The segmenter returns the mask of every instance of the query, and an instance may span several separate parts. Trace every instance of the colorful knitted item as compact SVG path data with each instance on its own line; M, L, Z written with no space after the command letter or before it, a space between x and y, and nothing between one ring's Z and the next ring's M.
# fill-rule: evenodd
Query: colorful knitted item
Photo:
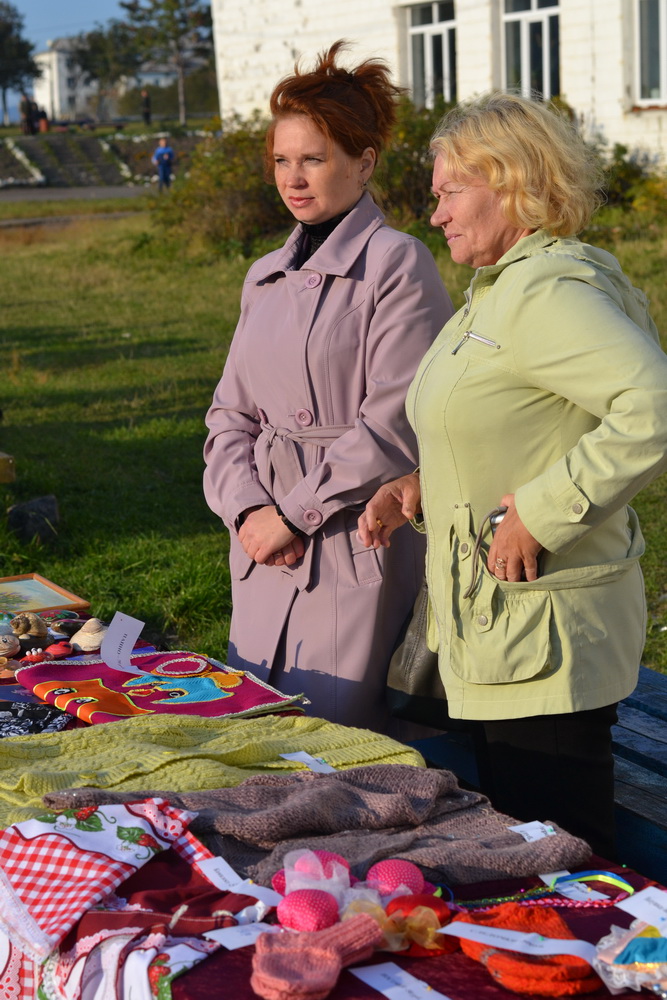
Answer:
M483 964L499 984L512 991L525 994L544 996L567 996L594 992L602 986L601 980L584 959L570 955L535 957L460 938L463 953ZM478 925L536 934L549 938L574 940L575 936L555 910L550 907L531 908L515 903L506 903L482 912L457 915L457 921Z
M335 986L342 968L359 961L368 959L382 940L382 931L374 919L366 914L361 914L330 928L315 932L264 934L257 939L251 984L254 991L265 1000L324 1000Z

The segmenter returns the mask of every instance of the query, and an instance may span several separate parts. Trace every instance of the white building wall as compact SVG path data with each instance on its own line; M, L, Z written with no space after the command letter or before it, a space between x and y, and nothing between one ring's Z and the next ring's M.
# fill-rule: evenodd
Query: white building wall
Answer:
M316 54L342 36L354 43L347 57L351 65L369 56L386 58L399 85L409 85L408 21L410 0L339 0L331 5L309 0L212 0L218 83L223 117L235 113L246 116L257 108L266 113L269 95L277 80L291 72L296 58L303 56L305 65L311 65ZM636 0L560 0L560 49L561 95L575 110L590 135L599 134L611 145L619 141L633 150L647 151L667 166L667 107L637 108ZM503 0L455 0L458 93L460 100L503 85Z
M297 58L303 56L304 66L312 65L316 54L342 37L353 43L346 58L351 66L370 56L387 60L398 80L399 64L403 64L403 74L407 72L405 53L399 55L399 35L397 20L403 12L385 0L340 0L330 5L317 0L252 0L242 3L237 0L213 0L212 6L219 92L223 118L234 113L247 116L257 109L266 112L271 91L277 82L292 71Z
M34 98L40 108L45 110L49 119L70 119L87 111L89 100L96 95L96 84L83 84L79 67L69 68L68 63L67 39L52 44L48 51L36 54L35 59L42 69L42 77L35 80L33 88Z

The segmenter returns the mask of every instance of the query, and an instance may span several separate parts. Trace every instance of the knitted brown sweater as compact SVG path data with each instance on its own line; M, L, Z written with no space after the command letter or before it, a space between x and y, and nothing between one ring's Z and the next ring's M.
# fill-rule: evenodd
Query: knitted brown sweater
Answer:
M431 881L461 884L505 878L524 877L572 867L587 860L591 852L587 844L551 823L556 834L530 843L507 827L518 822L495 811L484 795L460 789L452 772L401 765L382 764L349 769L331 774L319 774L307 771L286 776L258 775L233 788L187 793L154 792L117 794L89 787L45 795L44 801L50 808L63 808L161 795L175 805L199 812L191 827L215 853L221 854L241 874L267 885L288 851L298 848L321 848L337 852L349 860L354 874L362 879L370 866L383 858L400 857L416 863Z

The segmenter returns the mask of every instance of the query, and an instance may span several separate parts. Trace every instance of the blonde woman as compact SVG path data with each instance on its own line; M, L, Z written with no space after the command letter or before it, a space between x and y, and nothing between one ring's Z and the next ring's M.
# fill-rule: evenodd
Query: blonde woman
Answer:
M421 471L380 489L360 520L360 535L368 546L388 545L393 529L422 510L427 536L431 623L428 643L437 650L451 717L481 722L489 750L484 769L485 788L497 807L523 820L550 818L586 838L598 853L613 855L613 763L610 732L618 702L635 688L645 634L645 601L639 559L645 546L630 499L667 466L667 364L643 295L632 287L612 255L576 239L597 205L600 177L583 141L572 126L541 103L497 93L458 108L444 119L432 139L435 210L430 222L442 229L454 260L476 268L462 309L448 322L421 363L408 394L407 412L418 439ZM485 516L499 505L508 509L502 520Z

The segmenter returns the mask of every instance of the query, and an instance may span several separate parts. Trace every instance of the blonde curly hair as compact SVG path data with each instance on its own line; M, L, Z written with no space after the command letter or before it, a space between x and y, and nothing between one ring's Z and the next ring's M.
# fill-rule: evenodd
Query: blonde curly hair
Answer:
M448 172L457 179L482 176L491 189L500 191L502 208L506 218L515 225L532 230L545 229L557 236L572 236L586 227L593 213L602 201L603 170L594 152L587 146L574 124L553 106L511 94L494 92L458 105L444 116L435 131L430 144L431 152L444 161Z

